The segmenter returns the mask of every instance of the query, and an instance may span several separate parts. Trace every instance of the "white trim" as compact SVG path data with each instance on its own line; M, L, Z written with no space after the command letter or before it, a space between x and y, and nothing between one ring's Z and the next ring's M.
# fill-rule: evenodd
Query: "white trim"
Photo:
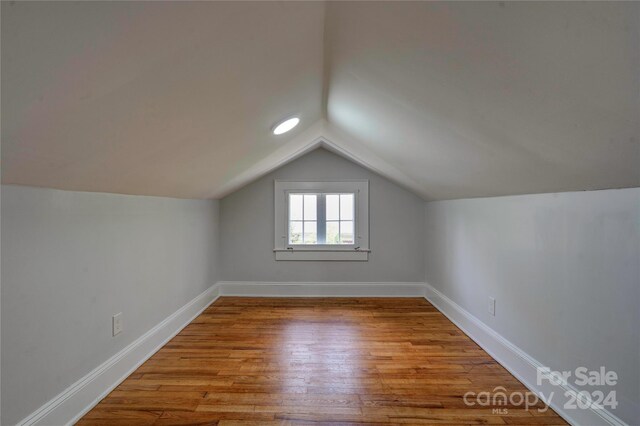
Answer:
M369 180L314 180L298 181L275 179L274 184L274 245L275 259L279 261L290 261L294 260L307 261L367 261L369 249ZM289 244L288 196L290 192L339 193L346 192L354 194L354 243L350 245L295 245Z
M426 293L425 298L451 321L480 346L493 358L526 386L530 390L543 399L543 395L548 396L553 392L553 397L550 406L569 423L573 425L603 425L626 426L624 422L605 408L595 408L568 410L564 409L564 404L567 399L565 392L577 396L577 390L569 384L565 385L553 385L546 379L542 385L536 385L538 367L543 369L544 365L502 336L429 284L425 283Z
M229 282L219 282L221 296L268 297L420 297L424 297L424 283L416 282L249 282L231 281Z
M37 425L70 425L75 423L127 377L207 308L212 303L219 297L219 286L215 284L182 307L72 385L17 424L18 426Z
M281 261L368 261L369 250L321 250L317 251L305 250L299 250L295 251L289 250L274 250L275 254L275 259Z
M567 411L563 408L565 392L576 393L576 389L570 385L554 386L546 382L541 386L535 385L537 369L543 365L443 294L428 284L416 282L252 282L221 281L205 291L98 367L17 424L20 425L70 425L77 421L119 384L202 312L220 296L261 297L424 297L499 363L514 375L530 390L540 396L555 393L550 406L569 423L575 425L599 425L626 426L624 422L608 410L592 408Z

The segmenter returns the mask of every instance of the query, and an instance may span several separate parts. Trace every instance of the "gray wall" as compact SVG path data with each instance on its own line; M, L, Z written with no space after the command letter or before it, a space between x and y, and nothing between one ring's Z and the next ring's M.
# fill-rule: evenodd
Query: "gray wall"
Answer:
M222 279L230 281L327 282L423 282L423 202L420 198L374 173L324 149L318 149L288 164L253 183L222 199L220 207L222 248L221 253ZM370 246L372 251L368 262L329 262L275 261L273 252L274 230L274 179L305 180L332 179L368 179L370 183Z
M616 390L620 405L613 413L634 425L640 417L640 253L640 188L631 189L489 198L426 203L425 269L426 281L536 359L554 370L572 370L580 366L596 369L601 366L617 372L620 379ZM487 312L488 296L496 297L496 316L490 316Z
M2 424L8 425L16 423L160 322L217 281L218 201L190 200L75 192L15 186L2 186L1 200L2 254L1 276L2 372ZM111 336L111 316L123 311L124 332L115 337Z

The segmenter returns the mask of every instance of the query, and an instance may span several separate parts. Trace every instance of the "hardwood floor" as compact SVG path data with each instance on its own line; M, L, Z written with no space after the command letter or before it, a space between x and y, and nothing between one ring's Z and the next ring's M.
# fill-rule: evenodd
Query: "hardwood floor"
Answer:
M466 406L463 396L468 392L490 391L501 385L508 394L528 390L424 299L356 298L245 298L225 297L219 299L79 421L79 425L303 424L307 423L474 424L567 424L550 409L541 414L541 403L527 410L520 406ZM492 407L508 411L495 414Z

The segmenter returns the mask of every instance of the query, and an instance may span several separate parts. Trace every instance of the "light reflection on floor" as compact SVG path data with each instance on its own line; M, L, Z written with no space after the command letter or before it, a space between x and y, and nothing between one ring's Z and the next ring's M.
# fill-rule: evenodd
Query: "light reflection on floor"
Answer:
M310 314L307 308L299 319L285 319L280 346L282 350L278 353L277 368L284 377L282 384L282 392L299 392L311 387L315 393L323 394L342 393L350 389L355 392L362 388L361 343L361 327L355 316L347 310L336 308L317 308Z

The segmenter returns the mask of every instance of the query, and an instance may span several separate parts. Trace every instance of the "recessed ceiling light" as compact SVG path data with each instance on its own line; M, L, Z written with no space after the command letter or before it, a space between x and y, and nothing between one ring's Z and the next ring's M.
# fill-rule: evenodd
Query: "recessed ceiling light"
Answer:
M291 130L299 124L300 120L298 117L293 117L285 120L276 125L273 129L273 134L276 135L280 135L285 133Z

